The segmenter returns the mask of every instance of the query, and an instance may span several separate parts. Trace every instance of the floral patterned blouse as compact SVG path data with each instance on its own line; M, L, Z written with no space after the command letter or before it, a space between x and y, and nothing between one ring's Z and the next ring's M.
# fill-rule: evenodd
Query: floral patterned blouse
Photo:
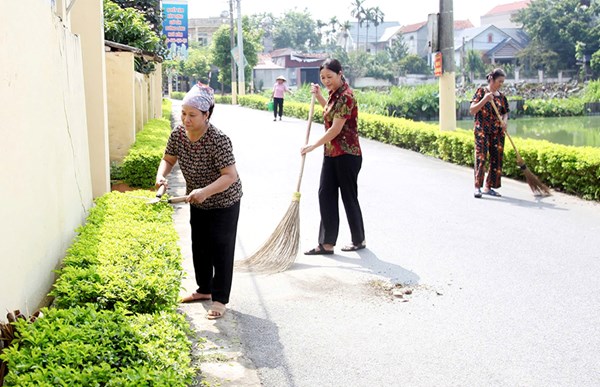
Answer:
M358 108L355 97L347 82L345 82L338 90L331 92L323 113L325 128L327 131L333 124L333 120L336 118L346 119L341 132L333 139L329 143L325 144L325 156L330 157L335 157L347 154L361 156L361 149L359 141L357 122L358 114Z
M482 130L486 133L495 134L502 132L502 127L494 110L488 101L474 116L475 124L475 130ZM494 96L494 100L500 114L502 116L510 112L508 101L504 94L499 92L497 96ZM486 93L486 88L480 87L475 93L471 102L477 103L482 100Z
M218 179L221 175L221 169L235 164L232 145L228 136L209 123L208 131L197 141L192 142L187 135L184 126L178 126L171 132L165 152L167 155L176 156L186 183L186 194L190 194L192 190L206 187ZM201 209L224 208L232 206L240 200L242 195L241 182L239 178L227 189L210 197L200 204L195 203L191 204Z

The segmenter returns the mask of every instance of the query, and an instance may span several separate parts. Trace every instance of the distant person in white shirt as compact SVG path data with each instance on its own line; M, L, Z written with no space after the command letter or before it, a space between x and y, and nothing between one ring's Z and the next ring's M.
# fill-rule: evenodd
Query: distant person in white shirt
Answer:
M284 96L286 92L292 94L286 83L287 81L284 76L280 75L280 76L276 78L276 82L273 87L272 97L274 102L274 121L276 121L278 114L280 122L282 120L283 110Z

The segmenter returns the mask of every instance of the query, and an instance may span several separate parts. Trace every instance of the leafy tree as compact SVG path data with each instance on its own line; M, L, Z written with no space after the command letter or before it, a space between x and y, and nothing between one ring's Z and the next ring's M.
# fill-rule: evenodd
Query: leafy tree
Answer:
M376 54L370 56L370 63L367 71L366 76L373 77L377 79L382 79L387 80L393 83L395 82L395 73L394 68L391 64L391 58L388 52L383 51Z
M194 84L194 81L200 81L204 83L208 83L208 75L210 71L210 51L208 47L202 47L200 48L190 48L188 58L183 63L183 75L189 78Z
M406 74L430 74L431 71L426 61L420 57L416 55L411 54L404 57L400 62L400 69L401 73Z
M122 8L115 3L109 0L104 0L104 21L105 39L111 41L135 47L147 52L161 56L167 51L162 39L152 30L150 23L146 20L141 12L133 8ZM148 63L142 58L136 58L135 66L137 72L148 73L154 71L154 66L152 62Z
M590 64L591 66L592 71L595 78L600 78L600 50L598 50L592 55Z
M162 28L163 15L160 3L160 0L111 0L122 8L132 8L136 9L141 12L149 23L154 32L160 35Z
M586 4L580 0L533 0L528 7L520 10L514 18L515 21L523 24L525 30L532 39L532 45L541 52L537 53L530 51L525 55L534 67L554 67L552 62L556 57L556 63L568 69L574 69L576 65L575 51L577 41L586 44L587 56L600 49L600 23L598 22L600 14L600 1L592 1ZM541 64L536 60L544 60Z
M378 32L378 26L382 23L384 22L385 15L381 9L377 6L378 7L373 8L373 23L376 29L376 36L379 37ZM377 51L377 45L376 47L376 53Z
M375 14L374 12L374 8L364 8L363 13L364 18L363 20L366 24L366 35L365 50L369 52L369 28L370 24L374 21Z
M231 65L232 57L231 52L230 31L229 26L223 25L215 32L210 50L211 63L219 68L219 73L218 80L224 84L231 84ZM258 54L262 49L261 40L263 31L251 28L251 21L246 15L242 20L242 31L244 42L244 55L248 63L245 69L245 79L248 84L251 76L252 68L258 63ZM234 33L237 37L237 26L234 26Z
M469 74L469 79L472 83L476 76L480 76L485 70L485 66L482 58L480 54L476 51L472 50L468 50L466 53L465 61L464 65L465 69Z
M560 58L559 54L552 50L545 49L541 47L539 42L533 40L527 47L518 54L518 59L525 69L526 71L539 70L544 70L550 72L555 72L558 68Z
M344 21L340 26L341 30L342 29L344 40L344 49L347 53L348 49L347 44L349 36L350 36L351 23L348 21Z
M319 47L321 43L316 31L317 27L308 10L301 11L303 12L293 11L287 12L282 18L278 20L273 32L273 40L275 48L291 48L296 50L305 51Z

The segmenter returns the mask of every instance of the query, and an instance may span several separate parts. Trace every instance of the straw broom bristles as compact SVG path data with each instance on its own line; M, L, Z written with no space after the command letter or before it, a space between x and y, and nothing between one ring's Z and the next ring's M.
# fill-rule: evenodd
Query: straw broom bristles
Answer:
M516 158L517 164L520 168L525 177L528 184L534 195L541 196L547 196L551 195L549 188L544 184L541 181L527 166L517 149L511 137L506 130L505 133L511 144L516 154ZM491 100L491 104L498 118L502 123L502 119L495 102Z
M293 265L299 250L300 231L299 212L300 190L306 155L305 153L302 157L300 172L298 180L296 192L294 193L292 201L286 213L274 231L264 244L253 254L245 260L236 262L234 267L252 271L271 273L283 272ZM305 144L307 144L310 136L310 130L314 113L315 95L313 94L311 99Z

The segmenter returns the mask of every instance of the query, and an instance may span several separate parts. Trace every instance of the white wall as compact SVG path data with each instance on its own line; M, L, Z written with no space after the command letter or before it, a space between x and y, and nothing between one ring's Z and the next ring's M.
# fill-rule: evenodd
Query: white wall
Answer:
M10 1L1 0L0 5L0 100L0 155L3 165L0 214L0 311L18 309L34 311L50 289L54 279L53 269L57 268L73 238L75 228L82 224L92 203L92 195L81 50L79 38L67 30L51 10L50 0Z

